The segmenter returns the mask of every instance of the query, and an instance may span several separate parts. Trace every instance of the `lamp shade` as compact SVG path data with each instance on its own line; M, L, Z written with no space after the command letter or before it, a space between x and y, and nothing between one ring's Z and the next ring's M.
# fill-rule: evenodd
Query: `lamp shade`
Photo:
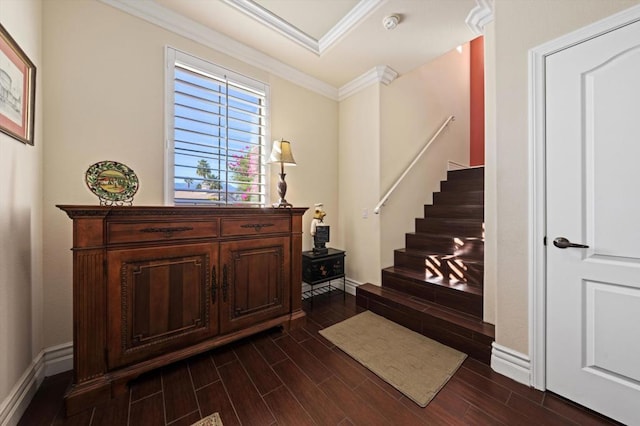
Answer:
M293 157L291 149L291 145L289 141L281 140L277 140L273 142L271 154L268 161L270 163L278 163L290 165L295 165L296 163Z

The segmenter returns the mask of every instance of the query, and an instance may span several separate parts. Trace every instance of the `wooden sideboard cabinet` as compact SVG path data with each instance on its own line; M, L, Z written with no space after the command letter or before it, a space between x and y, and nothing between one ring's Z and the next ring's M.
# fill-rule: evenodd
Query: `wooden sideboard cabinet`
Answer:
M275 326L294 328L304 324L305 314L301 307L302 216L307 208L161 207L121 207L58 205L73 221L73 299L74 381L64 398L68 416L126 390L129 381L143 373Z

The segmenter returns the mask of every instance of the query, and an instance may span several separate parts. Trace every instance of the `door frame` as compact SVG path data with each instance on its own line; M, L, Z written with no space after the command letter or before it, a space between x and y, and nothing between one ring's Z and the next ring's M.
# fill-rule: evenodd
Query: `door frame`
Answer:
M540 390L546 390L546 262L545 245L547 208L546 203L546 167L545 158L546 148L545 127L546 109L545 82L546 73L545 64L546 57L552 54L571 47L640 20L640 5L637 5L529 50L529 61L528 82L529 102L528 121L529 125L528 150L529 163L528 182L529 203L528 236L530 255L528 259L529 339L530 374L530 385Z

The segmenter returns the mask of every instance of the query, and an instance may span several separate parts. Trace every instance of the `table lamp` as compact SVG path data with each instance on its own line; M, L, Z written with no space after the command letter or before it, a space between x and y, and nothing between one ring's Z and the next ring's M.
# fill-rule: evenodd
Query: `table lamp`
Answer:
M292 204L288 203L285 198L287 187L286 181L285 180L284 165L296 165L295 161L292 154L290 142L282 139L274 141L270 157L268 163L280 163L280 174L279 172L280 179L278 183L278 193L280 198L278 203L273 204L273 207L292 207Z

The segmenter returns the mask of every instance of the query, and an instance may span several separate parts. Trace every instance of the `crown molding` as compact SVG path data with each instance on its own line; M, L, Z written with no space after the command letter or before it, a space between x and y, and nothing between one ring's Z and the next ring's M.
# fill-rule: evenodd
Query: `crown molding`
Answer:
M318 40L307 34L285 20L278 16L251 0L221 0L225 3L233 7L242 12L251 18L276 31L293 41L297 43L316 54L319 55L319 45Z
M472 30L472 32L478 36L483 35L485 26L494 20L493 7L493 0L476 0L476 5L470 12L465 21L466 25Z
M231 38L159 5L154 0L98 0L105 4L199 43L296 84L336 101L340 101L369 85L375 83L390 84L399 74L389 67L384 65L377 66L338 89L322 81L308 75L263 53ZM380 4L387 0L367 0L371 4ZM344 19L356 19L347 15ZM363 4L363 0L354 9ZM336 27L342 24L341 20Z
M319 40L319 53L322 54L338 42L352 29L364 19L367 17L387 0L362 0L353 8L332 28Z
M387 85L397 78L399 74L391 68L385 65L378 65L340 88L338 92L338 100L341 101L368 86L375 83L382 83Z
M199 43L273 74L327 97L334 100L338 100L338 89L246 45L159 5L152 0L99 0L103 3Z
M375 67L376 73L379 81L384 84L388 85L397 78L399 74L394 70L388 66L383 65Z
M287 21L269 11L252 0L221 0L231 6L244 13L253 19L276 31L319 56L331 47L341 39L354 27L362 20L387 0L361 0L332 28L322 37L318 40L299 29Z

